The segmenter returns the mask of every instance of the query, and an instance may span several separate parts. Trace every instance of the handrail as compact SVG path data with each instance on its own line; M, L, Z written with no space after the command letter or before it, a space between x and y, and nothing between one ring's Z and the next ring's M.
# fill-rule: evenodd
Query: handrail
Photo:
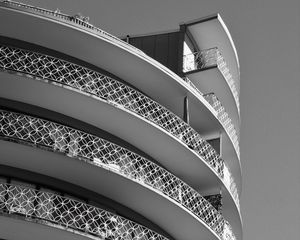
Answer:
M199 193L184 182L163 168L141 156L117 145L93 135L59 124L38 118L22 114L4 110L0 110L0 138L4 140L13 141L18 143L36 146L51 151L59 152L71 157L88 162L121 175L142 185L146 185L167 198L169 198L181 205L184 209L205 224L222 239L224 226L227 222L219 212L203 197Z
M224 179L224 161L209 143L208 143L191 127L176 115L161 105L134 89L98 72L89 69L60 59L34 52L20 49L15 47L8 47L0 44L0 70L14 73L23 74L40 80L44 80L65 86L83 93L98 97L110 104L118 107L127 109L135 113L152 122L157 126L165 130L178 139L182 143L193 151L210 166L213 171L222 179Z
M205 69L207 68L217 66L220 71L221 72L230 88L234 98L237 106L238 112L240 115L239 97L238 92L235 85L235 82L232 76L224 58L221 53L217 47L207 49L192 53L183 56L183 73L187 73L191 71Z
M147 239L151 240L155 239L164 240L168 240L167 238L139 224L118 215L71 198L64 197L54 193L38 190L24 186L0 182L0 214L24 216L26 220L34 219L39 223L54 227L58 227L62 226L69 229L73 229L82 233L87 234L105 239L116 239L121 236L125 239L131 240L140 239L138 236L143 235L143 239Z

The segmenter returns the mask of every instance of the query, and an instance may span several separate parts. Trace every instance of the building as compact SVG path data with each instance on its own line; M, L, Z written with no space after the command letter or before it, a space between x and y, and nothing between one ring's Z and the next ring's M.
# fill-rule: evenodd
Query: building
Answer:
M0 239L20 239L25 240L34 238L53 239L190 239L242 239L242 226L239 201L241 190L241 173L239 149L239 63L233 42L224 23L218 14L181 25L177 31L140 36L128 36L121 40L90 24L88 18L77 14L72 16L61 13L11 1L1 1L0 6L0 80L0 148L1 154L0 183Z

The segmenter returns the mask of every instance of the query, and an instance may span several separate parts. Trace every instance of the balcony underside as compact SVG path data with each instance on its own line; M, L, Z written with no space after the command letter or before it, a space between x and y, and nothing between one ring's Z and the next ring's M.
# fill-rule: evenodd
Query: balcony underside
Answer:
M0 143L0 148L2 155L1 164L36 172L65 181L69 182L101 194L118 202L136 211L158 225L177 239L198 239L200 236L206 239L213 239L218 237L204 224L174 201L161 195L161 194L146 186L100 167L75 159L67 157L62 154L46 151L41 149L1 140Z
M0 214L0 239L15 240L29 240L36 239L51 240L55 239L60 240L86 240L92 238L87 235L85 236L61 229L56 227L52 227L39 223L29 221L25 221L23 217L9 216L10 215L5 216Z
M214 132L223 130L222 126L214 115L212 107L200 96L192 93L181 78L153 59L144 54L137 52L129 51L116 43L109 41L102 37L96 36L62 22L28 14L0 8L0 14L2 21L0 21L1 35L25 41L49 48L80 59L103 69L119 77L137 88L147 95L173 112L180 117L183 118L183 104L185 96L189 96L194 108L201 114L197 114L197 118L191 121L197 125L191 127L200 129L204 133L214 134ZM18 21L18 25L12 24Z
M238 93L240 88L240 80L239 65L237 53L233 41L229 32L225 24L219 14L218 14L208 19L204 19L186 24L189 32L192 36L197 45L200 50L209 49L209 48L218 47L224 58L229 68L235 82Z

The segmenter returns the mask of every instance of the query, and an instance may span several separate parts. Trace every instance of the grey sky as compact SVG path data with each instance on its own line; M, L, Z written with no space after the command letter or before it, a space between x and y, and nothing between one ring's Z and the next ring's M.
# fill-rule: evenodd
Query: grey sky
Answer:
M244 227L244 240L262 239L266 240L283 239L299 239L300 231L300 160L299 156L300 140L300 0L287 0L283 1L273 0L180 0L58 0L45 1L31 0L24 0L24 2L43 7L53 9L58 8L64 12L72 14L80 12L84 15L90 17L90 22L111 33L117 35L137 34L161 31L177 28L179 23L219 12L227 25L235 42L240 59L241 71L241 110L242 116L241 141L241 154L243 173L242 211Z

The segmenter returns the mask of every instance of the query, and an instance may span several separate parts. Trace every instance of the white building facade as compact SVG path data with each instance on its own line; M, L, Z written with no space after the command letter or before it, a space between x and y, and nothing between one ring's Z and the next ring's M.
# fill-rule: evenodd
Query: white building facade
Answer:
M11 1L1 1L0 6L0 169L0 239L30 239L34 238L53 239L183 239L188 240L203 239L242 240L242 222L240 210L241 174L239 143L240 117L239 102L240 77L238 57L228 29L218 14L180 25L177 31L139 36L128 36L122 40L90 24L89 19L78 14L72 16L63 13Z

